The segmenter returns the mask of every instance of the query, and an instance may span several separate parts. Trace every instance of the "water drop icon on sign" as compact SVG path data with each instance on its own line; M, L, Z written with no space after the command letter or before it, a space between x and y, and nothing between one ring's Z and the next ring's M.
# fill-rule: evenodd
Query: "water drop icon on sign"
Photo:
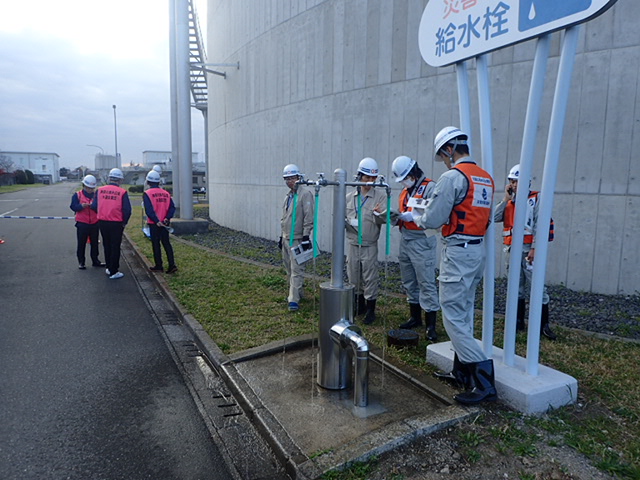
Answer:
M519 0L519 22L518 27L520 31L525 31L556 21L583 11L587 9L591 6L592 0Z

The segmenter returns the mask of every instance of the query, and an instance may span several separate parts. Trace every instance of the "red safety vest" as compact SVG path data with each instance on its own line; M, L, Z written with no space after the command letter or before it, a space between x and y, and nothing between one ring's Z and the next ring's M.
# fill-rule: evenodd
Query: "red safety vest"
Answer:
M457 165L454 169L459 171L467 178L468 188L464 200L459 204L454 206L448 223L442 226L442 236L447 237L456 234L479 237L484 236L490 222L491 209L495 187L493 180L487 172L475 164L463 162Z
M155 213L159 221L161 222L165 220L170 207L171 197L167 191L158 187L148 189L145 193L150 200ZM147 216L147 223L151 224L155 223Z
M97 214L98 220L120 222L124 221L124 217L122 209L122 199L127 190L115 185L106 185L97 189L96 194L98 197L98 210Z
M512 245L512 230L514 225L515 213L515 203L513 200L509 200L504 210L503 225L503 243L506 245ZM529 218L533 219L533 209L538 201L539 193L538 191L530 191L529 193L527 205L527 221ZM523 241L524 244L532 244L534 240L534 237L531 233L531 227L526 220L525 223L525 233ZM553 241L554 237L554 222L552 218L550 221L549 238L549 242Z
M432 180L428 178L424 178L420 185L415 189L414 194L410 196L408 188L404 188L401 192L399 196L399 211L402 213L406 211L411 211L413 207L408 207L407 204L411 197L416 198L424 198L427 186ZM400 220L398 224L400 228L405 228L409 230L424 230L420 227L414 222L408 222Z
M75 218L77 222L89 224L97 224L98 220L97 214L90 208L85 208L75 213ZM84 203L91 204L93 199L86 196L86 195L83 189L76 193L80 204Z

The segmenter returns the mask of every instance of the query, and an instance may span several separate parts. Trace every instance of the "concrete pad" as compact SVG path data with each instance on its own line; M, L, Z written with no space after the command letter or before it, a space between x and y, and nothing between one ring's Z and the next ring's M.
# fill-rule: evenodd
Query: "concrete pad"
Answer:
M177 218L171 219L171 225L174 229L175 234L187 234L205 233L208 229L209 224L206 219L198 218L190 219L192 220Z
M566 374L543 365L539 365L539 375L533 376L526 373L526 359L516 355L514 366L508 366L503 363L504 353L502 349L494 346L493 353L496 387L500 401L525 414L542 414L552 409L575 403L577 399L578 385L577 380ZM451 371L453 364L454 351L451 342L444 342L427 346L426 359L428 363L435 365L444 371Z
M326 390L316 383L318 345L290 348L281 343L277 352L267 349L264 356L256 355L255 351L248 352L244 360L241 355L234 355L233 361L224 365L229 379L237 375L236 388L245 392L244 401L249 402L256 423L264 425L276 446L284 450L290 468L295 471L294 478L316 478L326 471L374 456L406 443L422 435L437 431L473 414L475 410L452 404L449 398L437 392L430 392L426 386L408 376L402 376L400 371L373 355L369 363L369 403L367 407L355 407L353 401L353 389L339 390Z

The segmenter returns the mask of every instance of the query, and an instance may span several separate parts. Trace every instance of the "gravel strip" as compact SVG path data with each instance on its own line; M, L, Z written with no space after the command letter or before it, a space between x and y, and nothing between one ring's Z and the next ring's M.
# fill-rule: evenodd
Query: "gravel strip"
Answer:
M561 285L549 285L548 290L550 298L550 323L591 332L640 340L640 295L610 295L573 291ZM209 233L183 237L193 242L228 254L246 258L269 265L281 265L282 261L277 245L277 239L269 240L252 236L246 233L226 228L210 221ZM380 264L381 273L382 291L397 294L403 294L398 264L394 262L384 262ZM496 279L495 294L495 311L498 316L505 311L506 289L506 277ZM322 251L315 261L314 273L320 276L330 278L331 274L331 255ZM476 308L481 308L482 294L480 287L476 299ZM205 219L208 212L195 212Z

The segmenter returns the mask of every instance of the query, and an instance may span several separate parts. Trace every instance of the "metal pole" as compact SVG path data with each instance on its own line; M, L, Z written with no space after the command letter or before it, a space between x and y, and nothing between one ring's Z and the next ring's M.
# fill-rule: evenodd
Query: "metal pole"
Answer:
M171 127L171 164L173 197L177 212L177 216L180 216L180 208L181 204L180 197L180 192L179 151L178 122L177 77L176 46L176 0L169 0L169 14L170 65L170 105Z
M494 309L495 283L495 231L493 221L485 234L486 259L483 283L483 318L482 337L483 351L487 357L492 357L493 349ZM482 153L483 168L493 177L493 156L492 133L491 105L487 55L482 55L476 58L477 70L477 77ZM491 218L493 218L493 203L491 209Z
M534 376L538 376L539 366L539 348L542 299L545 277L548 246L549 224L551 216L563 130L571 84L571 80L578 38L579 26L574 26L565 30L550 123L538 216L536 235L537 239L530 300L527 352L527 373Z
M504 350L504 363L509 366L513 366L515 362L516 316L523 245L527 198L535 152L536 134L539 122L540 112L544 90L544 84L550 45L550 35L545 35L538 38L533 66L532 74L521 149L518 188L519 193L516 198L516 210L510 250L509 267L507 289L507 301L505 315L505 331L503 344Z
M333 254L331 276L331 287L340 289L344 287L344 238L345 234L344 221L346 209L346 170L339 168L334 171L334 178L337 183L334 193L333 226Z
M180 217L187 220L193 220L192 181L192 154L191 131L190 73L189 62L189 0L176 0L176 70L177 92L178 128L178 149L181 208Z
M115 104L111 107L113 107L114 119L114 124L115 144L115 152L116 166L117 168L121 168L121 167L118 156L117 132L116 109L116 106Z
M468 143L470 152L472 147L471 122L471 116L468 73L466 61L463 61L455 64L455 68L457 77L457 81L459 105L460 129L468 134Z

